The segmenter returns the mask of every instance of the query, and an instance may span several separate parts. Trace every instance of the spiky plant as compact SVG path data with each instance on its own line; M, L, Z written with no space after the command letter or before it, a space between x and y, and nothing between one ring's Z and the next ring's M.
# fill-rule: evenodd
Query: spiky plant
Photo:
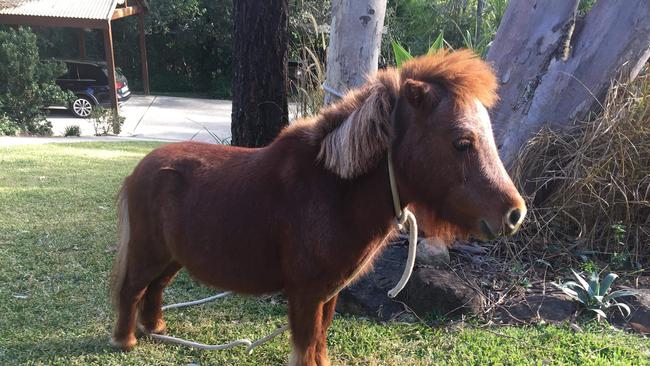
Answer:
M585 310L590 311L595 313L599 322L603 318L607 319L607 311L613 308L618 308L625 317L629 316L631 312L629 306L616 300L620 297L634 295L635 291L623 290L619 290L608 293L613 283L619 276L614 273L609 273L601 282L596 272L592 273L588 281L572 269L572 272L577 281L568 281L564 283L553 283L554 286L561 290L575 301L579 302L583 306Z

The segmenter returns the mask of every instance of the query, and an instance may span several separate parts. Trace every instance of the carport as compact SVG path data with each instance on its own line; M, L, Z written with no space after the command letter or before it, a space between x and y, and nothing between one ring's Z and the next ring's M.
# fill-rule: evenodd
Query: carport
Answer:
M85 29L97 29L102 30L104 37L105 59L107 65L112 107L117 110L119 106L116 87L114 55L112 32L112 21L138 15L140 52L143 79L144 93L149 95L149 81L144 28L144 16L148 10L148 4L146 0L0 0L0 24L21 25L40 27L66 27L79 29L79 52L80 58L85 58Z

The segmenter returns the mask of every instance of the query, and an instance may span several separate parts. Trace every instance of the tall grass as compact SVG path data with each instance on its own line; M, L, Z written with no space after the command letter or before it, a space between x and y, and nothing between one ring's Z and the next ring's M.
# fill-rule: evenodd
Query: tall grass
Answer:
M647 74L628 84L616 83L612 85L601 113L586 121L578 123L568 131L557 131L545 129L529 141L518 158L513 174L518 184L528 195L531 209L529 218L518 239L525 244L511 254L538 249L561 252L587 250L606 259L615 257L629 264L650 264L650 78Z
M323 26L329 24L330 8L329 0L317 5L312 1L300 1L294 6L298 8L294 10L295 18L290 25L291 30L290 51L290 56L292 63L297 64L295 71L290 77L291 100L295 105L295 113L297 117L303 117L317 113L323 104L324 93L321 87L325 79L325 67L326 51L329 41L329 37L326 30Z

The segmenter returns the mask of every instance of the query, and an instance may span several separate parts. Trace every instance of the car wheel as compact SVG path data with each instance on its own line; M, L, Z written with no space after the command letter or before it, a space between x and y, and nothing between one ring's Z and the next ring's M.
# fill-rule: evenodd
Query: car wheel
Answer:
M76 117L83 118L88 118L92 112L93 108L93 104L89 98L85 97L79 97L71 103L71 109L73 113Z

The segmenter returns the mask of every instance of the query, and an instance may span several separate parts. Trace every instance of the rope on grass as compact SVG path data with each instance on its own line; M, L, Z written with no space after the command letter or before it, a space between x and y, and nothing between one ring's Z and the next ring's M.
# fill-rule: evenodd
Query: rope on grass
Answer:
M232 294L232 291L227 291L222 293L202 299L193 301L174 304L167 305L162 307L162 311L170 309L186 307L198 305L213 301L215 300Z
M182 345L204 350L223 350L233 348L242 345L244 345L249 347L254 343L247 339L242 339L234 341L230 343L218 345L210 345L191 341L183 339L165 335L155 334L149 334L149 336L158 341L162 342Z
M223 350L233 348L239 346L247 346L246 352L250 355L254 348L267 342L273 339L288 329L288 325L284 325L268 335L255 341L252 341L246 338L236 340L226 344L211 345L187 340L171 336L151 333L149 336L154 339L161 342L191 347L204 350ZM162 307L162 310L174 309L198 305L214 301L221 298L231 295L233 291L227 291L203 299L187 302L167 305Z

